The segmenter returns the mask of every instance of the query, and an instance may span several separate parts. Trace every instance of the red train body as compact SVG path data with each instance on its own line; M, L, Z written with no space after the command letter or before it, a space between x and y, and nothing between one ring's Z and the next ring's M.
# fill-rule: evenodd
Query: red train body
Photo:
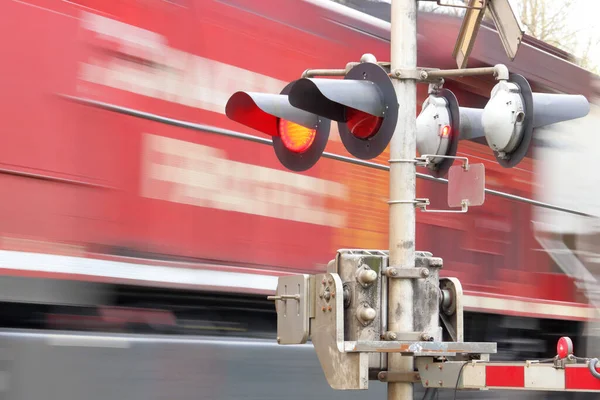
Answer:
M328 2L281 0L118 0L6 0L0 6L0 47L4 58L0 77L2 121L0 156L0 269L7 276L204 289L269 292L275 286L273 277L287 272L323 270L338 248L387 248L387 173L325 159L307 173L295 174L283 169L268 146L138 118L66 100L63 95L94 100L174 119L253 134L257 134L225 118L224 106L228 97L237 90L276 92L308 68L337 68L369 51L383 61L389 54L389 24ZM590 312L569 278L559 271L535 241L530 224L531 206L487 195L486 204L463 215L418 214L417 247L444 258L444 274L460 278L467 293L467 309L471 311L576 320L586 320ZM535 89L587 94L589 74L544 49L525 43L515 63L507 62L495 32L483 27L470 66L506 63L512 71L525 75ZM440 15L422 14L419 18L419 66L454 67L451 52L461 21ZM486 165L488 187L527 197L533 197L533 161L529 158L512 170L499 167L485 143L465 142L458 152ZM462 106L483 107L494 81L477 78L448 81ZM418 180L418 196L431 198L433 207L445 207L446 187L441 184ZM347 155L335 131L327 151ZM426 85L419 86L419 104L425 99ZM386 152L376 162L386 163ZM570 75L569 83L557 78Z

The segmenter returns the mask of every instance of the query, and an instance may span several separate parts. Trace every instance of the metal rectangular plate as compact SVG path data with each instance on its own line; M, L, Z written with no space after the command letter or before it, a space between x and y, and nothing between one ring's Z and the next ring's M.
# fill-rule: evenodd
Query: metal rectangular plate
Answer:
M524 28L517 14L517 9L511 0L495 0L490 2L489 9L500 37L502 43L508 58L512 61L516 56L524 34Z
M449 169L448 178L448 205L451 207L461 207L464 200L468 201L468 207L483 205L485 198L485 169L484 164L469 164L469 169L465 170L461 165L454 166Z
M457 354L492 354L497 352L497 343L467 342L413 342L391 341L369 341L371 342L356 341L352 342L346 341L344 348L345 352L389 352L400 353L404 355L423 356L454 356Z
M485 2L482 0L470 0L468 4L469 7L477 7L475 8L469 8L465 13L453 54L453 58L455 58L459 69L467 68L468 59L474 45L484 14L485 9L479 9Z
M277 295L300 295L299 299L282 299L276 301L277 319L277 335L279 344L302 344L307 341L309 334L309 306L310 302L309 291L309 275L298 275L279 277L277 289Z

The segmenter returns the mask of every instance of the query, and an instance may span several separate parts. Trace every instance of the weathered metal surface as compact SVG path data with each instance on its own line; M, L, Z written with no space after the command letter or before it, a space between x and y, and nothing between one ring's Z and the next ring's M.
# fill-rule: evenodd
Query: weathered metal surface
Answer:
M374 352L401 353L405 355L424 356L453 356L459 354L492 354L497 352L497 347L496 343L469 342L470 343L444 342L405 342L397 341L393 342L385 341L367 342L356 341L352 342L346 342L344 346L346 352Z
M310 301L309 280L310 276L306 274L281 277L278 281L276 296L272 297L275 302L277 313L277 341L281 344L301 344L305 343L309 335L309 307Z
M368 372L368 354L362 353L355 353L351 354L343 352L344 336L344 313L343 286L339 275L332 273L326 274L316 274L315 279L315 284L320 286L316 289L315 310L315 317L311 320L310 331L311 339L329 385L334 389L342 390L357 389L367 389L369 380ZM333 294L327 299L323 294L327 292Z
M440 317L446 328L447 336L442 340L449 340L457 342L462 342L464 339L464 316L463 295L462 286L459 280L455 278L442 278L440 281L440 286L441 290L449 294L448 303L443 303L441 307Z

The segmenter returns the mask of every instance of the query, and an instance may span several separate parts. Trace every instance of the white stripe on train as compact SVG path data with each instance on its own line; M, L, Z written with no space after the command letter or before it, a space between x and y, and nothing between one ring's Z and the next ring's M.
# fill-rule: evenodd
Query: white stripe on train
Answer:
M142 285L154 285L178 287L187 287L225 291L250 292L260 294L269 294L276 290L277 276L264 270L249 270L243 273L241 267L234 271L226 271L230 267L184 264L167 262L162 265L154 265L147 263L138 263L49 254L4 250L0 250L0 270L24 271L48 275L58 274L78 276L82 279L132 283ZM464 309L470 311L542 318L573 320L587 320L593 318L593 309L581 304L538 300L475 292L466 292L464 298ZM170 263L174 266L165 266Z

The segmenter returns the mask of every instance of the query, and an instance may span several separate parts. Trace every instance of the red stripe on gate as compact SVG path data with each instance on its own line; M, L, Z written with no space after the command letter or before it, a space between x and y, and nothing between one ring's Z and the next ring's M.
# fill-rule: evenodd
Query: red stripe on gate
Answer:
M568 390L600 390L600 380L595 378L590 372L587 367L571 367L567 366L565 369L565 388Z
M524 387L525 385L524 366L496 366L488 365L486 368L486 387Z

